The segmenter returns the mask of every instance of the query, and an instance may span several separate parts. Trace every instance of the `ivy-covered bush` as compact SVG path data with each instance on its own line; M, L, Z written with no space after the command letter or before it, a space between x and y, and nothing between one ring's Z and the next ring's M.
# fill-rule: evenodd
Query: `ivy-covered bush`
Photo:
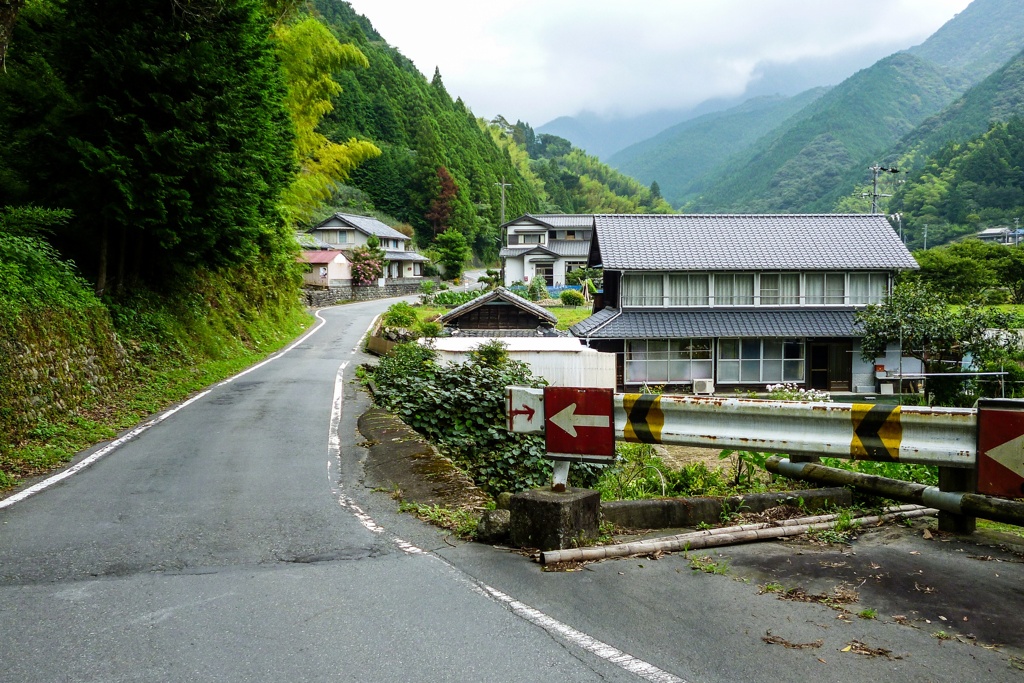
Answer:
M466 303L482 295L484 292L480 290L442 290L433 296L433 304L439 306L455 307Z
M478 486L493 496L504 491L514 492L550 484L551 464L546 458L544 437L507 432L504 393L507 385L543 386L544 380L533 375L526 364L511 359L493 344L474 353L467 363L440 365L433 350L416 344L400 344L367 374L378 390L376 401L434 443L458 465L467 471ZM571 471L573 485L584 486L594 483L593 469L577 465Z

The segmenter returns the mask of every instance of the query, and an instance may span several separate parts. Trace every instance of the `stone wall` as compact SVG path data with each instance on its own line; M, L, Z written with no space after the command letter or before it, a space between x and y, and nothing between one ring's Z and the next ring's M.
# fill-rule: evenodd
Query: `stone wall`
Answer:
M101 308L77 312L72 316L44 311L36 311L13 322L0 337L0 438L9 443L16 443L49 424L62 422L70 413L78 411L92 399L113 388L111 384L125 369L125 353L113 332L108 315Z
M302 301L308 306L316 308L328 306L348 301L365 301L410 295L419 293L422 282L427 281L440 282L438 277L426 277L422 278L402 278L386 280L384 286L371 285L367 286L353 286L350 281L346 284L324 288L303 288Z

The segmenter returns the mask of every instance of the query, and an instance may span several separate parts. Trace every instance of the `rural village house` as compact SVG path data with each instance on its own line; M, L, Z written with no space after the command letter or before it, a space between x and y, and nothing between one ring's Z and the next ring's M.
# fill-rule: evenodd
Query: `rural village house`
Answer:
M596 215L588 265L604 269L604 308L570 329L590 347L617 354L617 386L626 390L650 384L703 392L761 388L787 381L826 391L875 391L876 363L892 369L900 362L896 347L874 363L862 361L854 312L885 299L898 271L918 268L915 261L882 215ZM920 370L912 359L903 359L904 372Z
M566 285L565 277L568 272L586 266L593 229L593 215L587 214L571 215L534 215L526 214L501 226L506 235L505 244L499 253L504 266L504 283L506 287L517 281L527 281L535 277L542 277L548 286Z
M314 227L308 234L321 249L352 253L351 249L366 245L368 237L372 235L377 236L388 264L384 274L385 280L402 280L423 277L423 264L429 261L426 257L410 249L410 238L380 221L369 217L340 213L336 213ZM319 272L319 265L306 261L312 266L314 274ZM348 283L336 282L332 279L328 284L334 286Z

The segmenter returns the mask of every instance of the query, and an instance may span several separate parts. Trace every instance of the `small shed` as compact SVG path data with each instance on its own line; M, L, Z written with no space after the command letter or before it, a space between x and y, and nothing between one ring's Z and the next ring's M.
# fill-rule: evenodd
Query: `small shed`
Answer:
M496 337L505 345L510 359L526 363L534 374L544 378L553 386L594 387L614 388L616 380L615 354L601 353L584 345L581 339L570 337L517 337ZM419 343L428 345L436 351L441 362L463 363L467 361L471 352L492 339L468 337L441 337L432 339L419 339Z
M307 270L303 275L304 286L327 287L340 284L351 279L351 269L349 261L341 251L327 250L318 250L314 251L303 251L296 260L307 265Z
M519 296L503 287L498 287L440 316L438 320L453 336L465 332L482 336L482 332L486 331L488 336L497 336L506 331L533 331L539 336L560 336L555 329L557 318L548 310Z

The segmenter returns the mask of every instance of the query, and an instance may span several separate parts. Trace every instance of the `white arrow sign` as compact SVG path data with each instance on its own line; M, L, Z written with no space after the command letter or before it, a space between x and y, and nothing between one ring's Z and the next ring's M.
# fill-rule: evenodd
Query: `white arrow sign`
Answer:
M577 436L576 427L591 427L608 428L610 425L610 418L606 415L575 415L577 404L573 402L551 417L550 421L574 438Z
M1024 477L1024 434L1012 440L990 449L986 453L986 456L1015 473L1019 476Z

